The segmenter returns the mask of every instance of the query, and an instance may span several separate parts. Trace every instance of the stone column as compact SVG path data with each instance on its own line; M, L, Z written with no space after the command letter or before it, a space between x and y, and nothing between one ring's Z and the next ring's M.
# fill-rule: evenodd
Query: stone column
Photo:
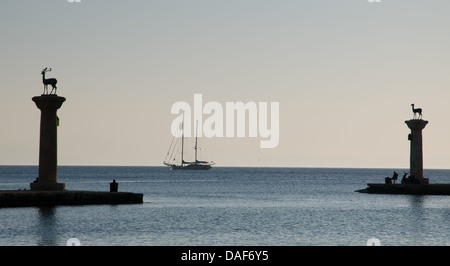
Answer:
M418 178L421 184L427 184L429 180L423 177L423 152L422 135L422 131L429 122L421 119L413 119L405 122L410 129L411 129L410 140L410 175Z
M37 96L32 98L36 105L41 110L40 133L39 158L39 177L38 182L31 183L30 186L31 190L38 191L62 191L66 188L64 183L57 183L57 111L62 105L62 103L67 99L54 95L45 95L41 96Z

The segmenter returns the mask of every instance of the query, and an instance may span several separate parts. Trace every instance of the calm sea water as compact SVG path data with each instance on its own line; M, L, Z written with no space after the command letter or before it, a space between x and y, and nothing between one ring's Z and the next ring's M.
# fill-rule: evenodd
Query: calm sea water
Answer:
M171 171L164 167L94 167L60 166L58 170L58 181L66 184L66 189L77 190L108 191L110 182L114 179L119 183L119 191L139 192L144 194L144 204L126 205L61 206L50 208L0 208L0 245L66 245L68 239L77 238L82 245L147 245L151 246L172 245L228 245L237 246L254 245L258 246L365 245L370 238L378 238L382 245L450 245L450 196L375 195L356 193L355 190L365 188L367 183L380 183L395 170L401 175L404 169L345 169L311 168L239 168L217 167L209 171ZM26 189L38 174L37 166L0 166L0 190ZM450 170L424 170L431 183L450 183Z

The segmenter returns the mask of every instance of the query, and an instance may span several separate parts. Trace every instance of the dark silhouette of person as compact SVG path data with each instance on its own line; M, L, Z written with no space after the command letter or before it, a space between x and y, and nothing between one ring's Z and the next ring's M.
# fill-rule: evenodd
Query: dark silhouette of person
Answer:
M392 179L394 182L395 185L395 181L398 179L398 175L395 170L392 178Z
M110 183L110 192L118 192L118 184L115 180L114 178L112 183Z
M407 177L406 177L408 173L404 173L404 174L401 180L401 184L405 184L407 181Z

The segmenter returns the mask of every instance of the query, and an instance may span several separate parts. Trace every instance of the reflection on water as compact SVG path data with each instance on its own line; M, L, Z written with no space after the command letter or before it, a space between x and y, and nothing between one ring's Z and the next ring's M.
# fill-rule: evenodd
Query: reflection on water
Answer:
M411 196L410 201L411 207L414 208L422 208L424 207L425 197L421 195L413 195L415 196Z
M39 236L37 245L41 246L57 246L57 229L56 231L57 225L57 211L56 207L49 206L47 207L41 207L37 208L38 214L37 224L36 229L36 235Z

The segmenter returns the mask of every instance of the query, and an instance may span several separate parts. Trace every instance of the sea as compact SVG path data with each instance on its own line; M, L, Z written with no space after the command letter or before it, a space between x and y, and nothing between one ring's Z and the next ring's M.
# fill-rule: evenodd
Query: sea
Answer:
M64 246L75 241L80 246L365 246L369 243L385 246L450 246L450 196L380 195L359 193L354 191L366 188L366 183L383 183L386 176L392 176L394 170L399 173L399 181L406 169L294 168L234 167L215 167L209 171L172 171L166 167L86 166L58 166L58 182L65 183L67 190L109 191L109 184L114 178L119 185L119 191L143 193L145 201L141 204L0 208L0 246ZM29 185L38 175L38 166L0 166L0 190L29 189ZM450 170L440 170L424 169L424 176L429 178L431 183L450 183Z

